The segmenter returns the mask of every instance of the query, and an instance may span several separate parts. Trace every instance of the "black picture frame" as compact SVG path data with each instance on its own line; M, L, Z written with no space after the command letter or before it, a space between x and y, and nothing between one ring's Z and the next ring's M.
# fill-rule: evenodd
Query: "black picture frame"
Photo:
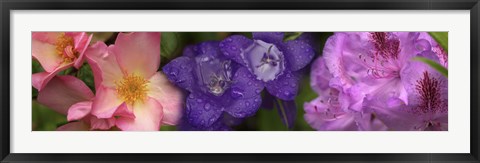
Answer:
M334 161L339 162L416 162L420 163L427 162L480 162L479 141L480 121L478 93L479 73L480 64L479 55L479 11L480 5L478 0L299 0L295 1L283 0L235 0L229 1L221 0L92 0L1 0L1 18L0 71L1 78L0 91L0 117L0 158L1 162L68 162L72 161L79 162L149 162L153 161L166 162L330 162ZM109 154L39 154L11 153L10 148L10 106L11 82L10 55L10 11L15 10L98 10L191 10L237 10L241 9L252 10L276 10L280 9L293 10L470 10L470 31L471 35L470 42L471 74L470 143L470 153L452 154L448 153L438 154L427 153L415 154L365 154L361 153L355 154L253 154L246 153L242 154Z

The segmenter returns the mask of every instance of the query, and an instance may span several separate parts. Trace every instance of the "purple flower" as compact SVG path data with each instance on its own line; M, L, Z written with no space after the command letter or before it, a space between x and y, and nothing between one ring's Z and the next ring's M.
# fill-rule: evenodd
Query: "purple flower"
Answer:
M413 57L419 56L428 58L447 66L446 54L434 49L439 47L428 34L412 32L361 32L359 33L336 33L327 40L323 53L326 65L332 77L328 82L330 87L336 88L339 92L337 105L345 111L353 110L363 114L369 114L379 119L391 130L446 130L447 118L447 82L446 78L426 64L418 61L414 61ZM313 89L319 89L325 86L316 82ZM317 79L312 76L312 81Z
M329 85L332 81L333 76L326 67L324 58L320 57L312 64L311 77L311 86L319 95L319 97L311 101L304 104L305 113L304 117L307 123L313 128L317 130L353 131L356 130L385 130L386 126L371 114L366 113L353 110L349 108L344 108L343 103L350 103L351 97L340 89L334 88Z
M165 65L163 69L169 80L190 93L186 101L186 111L184 116L191 126L198 128L210 128L219 121L225 112L236 118L242 118L254 115L258 109L261 103L261 98L260 93L263 87L263 83L255 79L246 68L240 66L236 63L220 54L217 41L210 41L201 43L197 45L187 47L184 51L183 56L177 58Z
M407 64L401 74L402 78L402 83L405 87L408 93L408 104L398 98L392 97L385 101L371 100L366 100L366 105L368 109L372 109L378 116L390 129L397 130L448 130L448 82L447 78L429 66L421 62L413 61ZM431 51L427 51L418 55L438 62L442 61L438 58L437 54Z
M406 32L357 32L349 32L347 33L336 33L327 40L323 52L326 62L328 68L332 74L333 78L330 84L335 87L350 95L352 99L351 103L345 104L352 109L358 111L362 110L364 97L369 96L386 99L392 97L398 97L402 100L408 102L407 93L401 82L400 74L405 65L412 60L414 56L428 49L430 46L427 41L418 38L420 33Z
M253 40L240 35L234 35L227 38L220 43L219 46L224 56L243 66L252 76L252 80L256 80L264 84L269 93L283 100L293 100L296 96L298 92L300 75L298 71L310 63L314 55L314 51L306 42L295 40L283 42L284 33L254 32L253 35Z

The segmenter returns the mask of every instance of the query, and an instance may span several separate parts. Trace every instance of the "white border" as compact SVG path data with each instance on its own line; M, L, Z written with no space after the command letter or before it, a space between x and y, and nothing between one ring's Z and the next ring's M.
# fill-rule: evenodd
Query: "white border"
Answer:
M21 11L11 11L11 35L12 77L10 82L12 86L11 125L11 153L158 153L181 153L202 152L229 153L233 152L246 153L372 153L406 152L411 153L469 153L470 66L470 20L469 11L268 11ZM31 31L449 31L449 132L444 132L31 132L31 87Z

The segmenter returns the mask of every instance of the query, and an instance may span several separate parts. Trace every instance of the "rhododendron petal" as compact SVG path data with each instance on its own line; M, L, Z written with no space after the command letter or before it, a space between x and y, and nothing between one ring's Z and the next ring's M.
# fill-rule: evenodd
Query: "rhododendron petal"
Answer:
M82 101L86 101L91 100L94 96L90 89L80 80L72 76L59 76L54 78L47 84L45 88L39 91L37 99L39 103L40 103L62 114L66 115L69 108L74 104Z
M68 109L67 120L70 121L79 120L83 118L89 114L91 110L92 106L92 101L82 101L84 102L79 102L75 104L74 104Z
M32 56L37 60L38 60L44 70L48 72L51 72L58 68L61 63L62 65L63 59L56 51L56 46L48 43L33 39L32 42Z
M56 130L59 131L89 131L90 126L89 128L88 124L87 124L82 121L77 121L79 122L71 122L57 128Z
M135 130L152 131L160 129L161 122L163 115L163 111L162 113L163 108L161 104L152 98L148 98L144 103L136 102L133 107L134 113L136 117L134 119L130 118L120 117L116 120L116 125L122 130L130 131L131 130Z
M156 72L159 67L160 63L160 33L156 32L135 32L131 33L119 33L113 49L113 52L117 59L118 63L125 74L134 74L142 76L147 79L151 77Z
M178 124L178 123L181 118L182 114L182 110L184 106L184 101L185 99L183 93L171 83L170 83L164 73L158 72L151 77L147 86L149 91L147 95L157 100L162 105L163 109L163 116L162 123L170 125L174 125Z
M92 107L92 111L91 111L93 115L97 116L97 118L111 118L117 109L123 102L117 95L116 91L114 89L108 88L102 86L97 89L95 98L93 101Z
M98 88L100 84L102 84L107 87L111 88L115 88L115 81L121 81L123 77L123 74L118 64L115 56L110 52L114 45L107 47L106 43L101 42L97 42L91 46L86 50L85 54L87 61L91 66L95 81L96 88Z

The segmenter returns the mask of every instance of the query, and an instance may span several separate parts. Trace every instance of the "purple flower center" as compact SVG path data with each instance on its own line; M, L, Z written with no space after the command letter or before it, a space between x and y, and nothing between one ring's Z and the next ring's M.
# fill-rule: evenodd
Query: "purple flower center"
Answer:
M241 55L247 65L247 67L257 78L259 80L266 82L274 80L280 75L282 74L285 69L285 65L284 56L282 52L273 44L267 43L263 41L259 40L254 40L254 43L244 50Z
M440 86L440 81L437 79L433 77L426 71L425 71L422 78L416 81L416 85L415 89L416 89L420 96L420 103L417 109L423 113L425 113L429 112L434 113L438 111L441 111L443 103L441 99Z
M230 87L232 75L231 61L229 60L220 59L220 58L208 55L200 55L195 58L196 63L196 70L195 70L197 78L202 90L207 93L207 92L212 94L216 96L220 96Z

